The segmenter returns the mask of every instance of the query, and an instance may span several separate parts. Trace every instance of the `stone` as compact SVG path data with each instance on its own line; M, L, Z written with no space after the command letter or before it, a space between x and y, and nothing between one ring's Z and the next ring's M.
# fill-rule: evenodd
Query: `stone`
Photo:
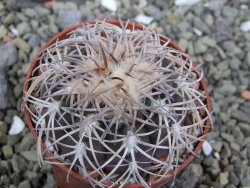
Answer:
M211 25L212 27L214 23L214 19L212 15L211 14L207 14L204 19L204 21L207 25L211 27Z
M81 13L80 11L66 10L60 10L58 11L57 22L58 26L62 29L65 29L76 24L81 22Z
M21 38L17 37L19 38L14 39L14 44L15 42L16 47L27 53L30 51L30 45L25 41Z
M229 83L225 83L227 84L223 84L219 89L220 93L221 93L225 95L229 95L233 94L238 90L236 88L233 84Z
M5 133L1 132L0 133L0 143L2 144L6 144L8 141L8 137Z
M116 0L101 0L101 5L109 10L114 12L117 11L117 4Z
M194 42L194 50L196 54L198 54L203 53L207 51L207 46L202 43L202 42L198 40L199 41Z
M205 53L203 56L204 60L208 62L213 62L214 60L214 59L213 55L209 54L210 53Z
M228 175L229 177L229 173L227 172L221 172L219 175L219 180L220 184L225 185L229 182Z
M187 0L189 1L185 0L175 0L175 5L180 6L190 6L194 5L200 1L201 0Z
M32 161L37 162L37 155L36 151L32 150L30 151L22 151L20 154L28 161Z
M25 180L21 182L18 186L18 188L31 188L30 182L27 180Z
M207 156L211 154L212 152L212 147L210 143L206 141L204 141L202 145L202 149L203 153Z
M242 188L249 188L250 186L250 179L248 178L245 178L241 179L240 183L241 181L241 184Z
M193 174L196 174L194 175L198 177L202 176L203 173L203 169L201 165L199 164L190 164L191 172L192 170Z
M35 10L30 8L26 8L28 9L24 9L23 12L25 15L31 18L34 18L37 14Z
M39 47L40 45L41 40L40 36L39 36L36 34L32 34L29 39L28 43L31 47L36 48L34 47Z
M0 132L5 133L7 133L8 129L8 128L7 124L3 121L0 121Z
M28 134L24 136L20 144L20 150L23 151L29 150L32 144L34 144L34 141L32 136L31 133L28 133Z
M10 66L14 64L15 62L16 64L17 51L15 47L15 44L11 41L8 42L4 44L0 45L0 70L6 69L5 68L6 66ZM2 73L0 74L1 76L2 74Z
M228 6L223 6L222 13L223 16L226 17L235 18L237 16L238 12L238 10L236 8Z
M245 21L247 22L242 22L240 26L240 29L245 32L246 32L250 31L250 21Z
M234 171L233 171L229 173L229 181L236 186L238 186L238 185L240 181L238 177L237 176Z
M221 137L225 140L229 142L233 142L234 140L234 136L230 134L226 133L222 132L224 133L221 133Z
M22 119L19 117L15 115L13 118L13 119L10 130L9 131L9 135L16 135L22 132L25 126L25 125Z
M239 147L241 146L236 143L232 142L230 145L231 148L236 151L239 152L241 148Z
M8 87L6 78L3 72L1 70L0 72L0 92L1 90L0 95L0 110L5 109L9 106L8 91ZM1 67L1 63L0 61L0 65ZM0 53L1 55L1 50ZM1 62L1 57L0 60Z
M23 171L26 167L26 163L24 159L21 157L15 154L14 154L12 158L11 159L12 169L13 167L14 172L19 172Z
M222 142L217 141L213 143L212 146L215 151L220 152L223 144L222 143Z
M22 36L27 33L31 31L31 29L30 25L26 22L22 22L18 24L17 27L18 32L20 36Z
M15 16L13 12L11 12L4 18L3 23L7 25L12 24L15 20Z
M247 114L239 110L234 110L231 115L232 117L233 118L234 118L239 121L241 122L250 123L250 119L249 114Z
M210 47L215 47L217 42L216 41L216 40L208 36L203 36L205 37L201 37L199 40L204 44Z
M179 44L179 46L183 49L184 53L187 49L188 47L188 41L185 39L181 38L178 44Z
M204 33L208 34L211 33L210 28L202 21L203 20L198 17L194 17L193 23L195 28L196 28L203 32Z
M140 14L136 16L135 20L140 23L148 25L149 24L153 21L154 18L149 16L147 16L143 14Z
M11 146L10 145L6 145L2 147L2 149L5 159L6 159L10 158L13 154L13 150Z
M7 30L4 25L0 25L0 39L2 39L5 35L6 37L7 31Z
M248 52L246 56L245 60L248 64L250 68L250 52Z

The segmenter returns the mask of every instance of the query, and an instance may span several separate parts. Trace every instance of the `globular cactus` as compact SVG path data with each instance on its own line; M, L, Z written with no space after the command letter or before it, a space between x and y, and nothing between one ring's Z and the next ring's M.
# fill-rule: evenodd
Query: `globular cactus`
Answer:
M202 139L205 122L211 118L205 103L206 95L200 88L200 81L203 75L201 70L195 72L192 62L186 54L175 49L169 45L170 41L163 42L159 34L145 27L141 30L127 28L128 22L121 22L121 28L104 21L97 21L96 23L83 25L69 33L66 39L58 40L44 51L37 62L37 66L33 71L33 77L29 80L30 86L24 97L24 104L31 115L38 137L38 156L40 163L49 162L53 159L57 159L74 171L90 179L92 184L102 187L135 183L141 183L145 187L150 187L149 181L160 179L179 167L188 156L194 153L195 144ZM53 153L53 157L44 157L44 152L41 147L41 143L46 143L46 150Z

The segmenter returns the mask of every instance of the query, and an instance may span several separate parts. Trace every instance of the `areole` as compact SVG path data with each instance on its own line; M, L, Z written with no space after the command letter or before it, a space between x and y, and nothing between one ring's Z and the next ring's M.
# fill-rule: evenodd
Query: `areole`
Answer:
M68 168L62 164L60 164L61 162L55 159L51 160L56 163L52 165L55 176L59 187L66 188L88 187L92 187L91 186L88 179L77 173L73 171L69 171L69 184L66 179L69 168ZM67 34L73 30L83 25L83 23L80 23L63 31L52 38L46 44L40 51L35 58L32 63L25 79L28 80L32 77L32 71L35 69L37 60L38 60L44 50L49 46L54 43L59 39L60 40L67 38ZM195 156L191 154L179 167L176 171L172 171L165 177L149 182L147 183L152 187L159 187L165 184L173 178L177 174L181 171L192 161ZM38 140L38 136L34 129L34 125L32 121L28 110L24 108L25 112L25 117L28 124L30 130L33 136L36 141ZM205 82L204 77L200 82L200 87L206 94L206 100L205 102L207 106L208 111L211 112L211 103L207 88ZM134 28L139 30L143 30L143 26L137 23L128 23L127 29L131 29ZM207 119L204 127L203 135L206 135L209 131L210 125L211 123L209 119ZM118 26L121 26L119 20L106 20L105 22ZM136 187L134 188L145 187L140 184L128 184L123 187L131 188ZM173 42L172 41L167 45L182 52L182 49ZM194 149L194 153L197 154L200 150L203 142L201 140ZM162 44L170 40L166 36L162 36L160 37ZM25 82L24 89L24 93L28 91L29 87L29 82ZM47 157L52 157L52 154L46 150L44 155ZM92 21L88 22L85 22L84 25L90 24L94 24L96 21ZM42 147L45 151L45 146L43 143ZM199 71L195 70L198 75L199 75Z

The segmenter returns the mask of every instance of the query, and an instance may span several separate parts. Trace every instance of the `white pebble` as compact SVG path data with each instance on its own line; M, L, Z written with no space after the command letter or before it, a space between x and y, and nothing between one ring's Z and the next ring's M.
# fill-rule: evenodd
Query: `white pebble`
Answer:
M185 5L190 5L190 6L195 4L199 2L201 0L175 0L175 5L180 5L178 6Z
M200 29L194 28L193 29L194 33L198 36L202 36L202 31L198 30Z
M116 0L102 0L101 3L102 6L110 10L111 11L115 12L117 9L117 5Z
M247 22L242 22L240 28L241 30L245 32L250 31L250 21L245 21Z
M210 155L212 151L212 147L211 144L206 141L204 141L202 147L203 152L206 156Z
M25 126L25 125L22 119L21 120L18 116L14 116L13 119L10 130L9 131L9 135L16 135L22 132Z
M138 14L140 15L137 15L135 19L137 22L145 24L149 24L153 21L153 17L150 17L142 14Z

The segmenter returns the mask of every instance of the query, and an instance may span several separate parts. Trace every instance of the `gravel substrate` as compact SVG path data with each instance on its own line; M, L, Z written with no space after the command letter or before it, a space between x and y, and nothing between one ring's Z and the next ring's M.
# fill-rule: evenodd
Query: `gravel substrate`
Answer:
M165 34L175 41L190 55L194 62L201 65L205 70L204 74L207 79L209 92L212 98L214 122L212 133L208 135L208 141L200 154L175 180L173 187L180 188L238 188L250 188L250 59L250 0L240 0L234 1L228 0L188 1L194 5L179 5L184 1L146 0L115 0L116 4L106 5L104 1L99 0L89 1L82 1L60 2L52 4L46 3L46 9L42 0L31 1L27 0L2 0L0 4L0 148L0 188L27 188L32 187L55 188L56 184L49 165L40 168L37 162L36 151L36 145L26 126L18 135L10 131L11 125L16 124L16 115L24 120L22 109L22 91L25 75L33 58L46 41L60 31L70 26L83 21L107 18L116 18L136 20L145 24L149 24L159 32Z

